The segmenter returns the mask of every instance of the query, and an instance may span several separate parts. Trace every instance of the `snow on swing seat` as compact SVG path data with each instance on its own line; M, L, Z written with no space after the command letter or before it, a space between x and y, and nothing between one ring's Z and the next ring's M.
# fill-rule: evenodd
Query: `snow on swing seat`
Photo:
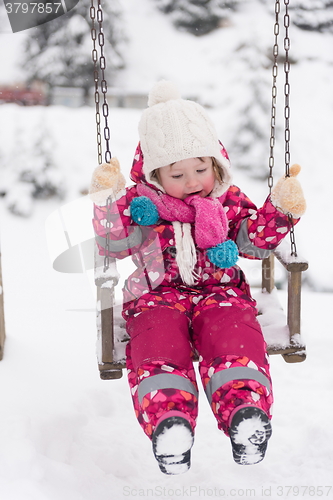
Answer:
M294 343L291 347L290 333L285 312L280 304L276 287L269 293L266 291L259 291L252 294L256 301L259 313L257 318L261 326L267 346L267 350L269 354L279 354L286 353L286 350L292 351L299 350L304 350L305 347L300 334L294 334L292 338Z

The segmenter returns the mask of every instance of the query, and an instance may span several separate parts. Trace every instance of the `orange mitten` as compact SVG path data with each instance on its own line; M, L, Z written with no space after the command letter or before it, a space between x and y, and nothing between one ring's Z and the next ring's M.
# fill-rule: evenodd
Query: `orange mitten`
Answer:
M273 204L277 209L286 214L290 213L293 218L298 218L302 216L306 209L306 203L302 189L300 184L296 177L302 168L297 164L293 164L290 169L290 177L283 177L278 181L271 194L271 200Z
M90 198L97 204L104 204L107 198L111 195L115 195L125 187L126 182L124 177L120 170L119 161L115 158L111 158L110 162L101 164L94 170L89 190Z

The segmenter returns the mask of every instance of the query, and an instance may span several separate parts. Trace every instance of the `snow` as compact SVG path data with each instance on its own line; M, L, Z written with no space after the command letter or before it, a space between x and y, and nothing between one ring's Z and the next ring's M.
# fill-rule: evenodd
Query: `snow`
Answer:
M180 455L184 453L189 450L192 446L192 436L190 431L186 426L178 424L164 430L160 435L156 443L156 453L159 455Z
M187 459L194 442L193 434L187 425L184 425L185 421L181 422L177 421L170 428L167 424L157 437L153 444L154 454L158 457L159 463L166 472L168 474L182 474L188 471L189 467L189 462ZM164 424L160 423L156 428Z
M136 422L126 379L103 381L99 378L96 339L95 298L91 272L84 274L58 273L52 269L53 256L63 249L49 248L45 228L48 219L64 205L78 200L88 185L96 162L95 121L93 108L68 109L59 106L22 108L13 104L0 106L1 161L9 175L31 150L37 131L47 127L55 142L54 159L66 181L66 199L35 200L29 219L8 213L5 197L0 205L2 263L7 336L4 359L0 362L1 398L0 423L0 500L104 500L137 497L170 499L232 496L236 498L269 496L273 498L332 496L333 429L331 425L332 354L333 350L331 313L333 272L331 255L332 233L326 226L330 211L332 111L332 39L330 35L297 31L291 46L301 62L292 66L292 158L304 167L299 177L308 202L308 211L296 229L297 246L310 264L302 298L302 336L307 345L308 357L304 363L286 364L280 355L270 357L275 398L273 433L265 460L255 466L241 467L233 462L229 440L217 429L214 418L201 390L200 410L190 471L182 476L168 477L161 474L151 451L151 444ZM233 134L246 96L244 65L234 52L237 46L242 57L256 57L256 53L241 51L242 42L248 45L270 37L267 15L261 6L236 14L233 25L201 39L175 32L169 22L146 1L127 0L123 2L129 30L128 68L122 77L127 89L147 91L158 78L171 78L187 96L198 96L203 103L217 106L209 111L232 158L236 182L257 204L262 203L267 193L266 183L248 177L246 172L237 169L237 158L232 155ZM111 109L112 153L118 157L127 177L138 138L137 125L141 112L133 109ZM0 54L1 82L16 80L20 69L12 64L19 58L19 34L2 33ZM260 278L260 263L243 261L241 265L251 283L257 284ZM131 264L127 258L118 268L122 278L130 272ZM285 281L285 270L276 266L277 282ZM282 289L276 294L285 308L286 292ZM277 162L276 175L283 175L281 163Z
M235 457L237 457L238 463L246 465L253 465L261 461L263 457L262 449L258 445L262 444L267 440L268 440L271 434L271 427L269 422L265 424L259 416L252 416L252 418L245 419L239 423L236 427L233 427L232 438L233 443L240 446L236 446L234 450Z
M292 255L291 252L290 245L286 239L284 239L279 245L277 248L275 253L286 265L300 263L306 264L307 260L297 251L297 255Z
M257 302L258 308L261 314L257 317L263 330L266 342L270 347L274 347L278 346L285 347L290 344L289 331L286 322L286 315L279 301L278 293L276 289L275 289L270 293L259 291L254 291L253 296Z

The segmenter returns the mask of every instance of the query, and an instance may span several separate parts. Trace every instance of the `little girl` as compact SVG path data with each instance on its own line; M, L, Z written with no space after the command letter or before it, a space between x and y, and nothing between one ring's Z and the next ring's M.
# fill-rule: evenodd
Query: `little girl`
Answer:
M296 177L300 167L292 166L291 177L281 179L260 210L232 182L228 156L205 110L195 102L181 99L177 89L170 82L162 81L154 86L149 95L148 108L143 113L139 126L139 142L130 174L135 186L124 189L125 184L116 159L99 166L94 172L90 191L95 203L93 222L100 254L120 258L131 256L138 269L125 281L123 314L130 339L126 352L128 378L137 418L144 431L152 441L153 451L162 472L166 474L181 474L189 469L198 409L198 390L193 363L194 356L198 356L200 377L219 428L230 438L234 460L240 464L255 464L263 459L271 433L272 388L265 342L258 322L256 305L243 272L236 264L238 256L256 259L266 258L290 230L290 214L295 225L305 209L303 193ZM113 204L106 209L105 201L112 192Z

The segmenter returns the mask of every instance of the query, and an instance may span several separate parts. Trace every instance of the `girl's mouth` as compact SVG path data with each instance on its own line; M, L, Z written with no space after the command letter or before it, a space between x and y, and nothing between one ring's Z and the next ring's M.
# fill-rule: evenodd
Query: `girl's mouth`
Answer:
M205 197L204 191L202 190L198 190L200 191L193 192L185 195L183 198L184 199L188 198L188 197L197 195L198 196Z

